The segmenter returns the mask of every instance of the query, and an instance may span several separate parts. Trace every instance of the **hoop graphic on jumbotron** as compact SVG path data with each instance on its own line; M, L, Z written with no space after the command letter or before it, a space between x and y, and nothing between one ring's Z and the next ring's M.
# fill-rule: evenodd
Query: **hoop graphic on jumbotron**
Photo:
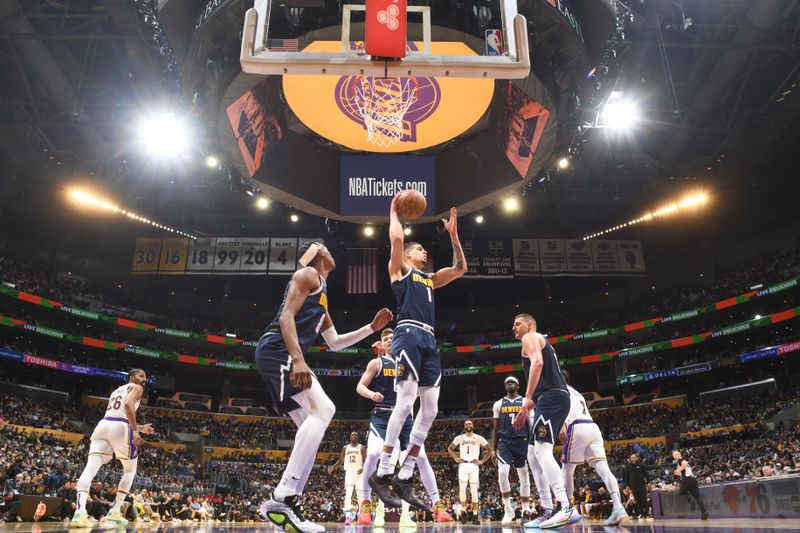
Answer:
M362 76L348 76L340 79L335 88L335 97L340 110L350 119L361 125L367 131L367 141L374 146L389 147L399 142L416 142L416 126L430 116L437 108L441 100L441 90L436 80L432 78L422 77L381 78Z

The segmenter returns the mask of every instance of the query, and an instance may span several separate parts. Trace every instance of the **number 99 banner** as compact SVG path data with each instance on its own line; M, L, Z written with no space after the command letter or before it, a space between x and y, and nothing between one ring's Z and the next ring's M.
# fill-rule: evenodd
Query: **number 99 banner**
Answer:
M254 274L291 275L297 268L297 253L299 245L312 240L322 241L323 239L293 238L204 238L192 240L180 238L137 238L132 264L132 274L190 274L245 275Z

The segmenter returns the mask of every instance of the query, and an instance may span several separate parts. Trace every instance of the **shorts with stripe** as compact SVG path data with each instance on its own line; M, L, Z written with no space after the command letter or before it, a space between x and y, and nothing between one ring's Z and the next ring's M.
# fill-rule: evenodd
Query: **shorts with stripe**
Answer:
M499 463L512 465L516 468L520 468L524 467L527 459L528 437L522 437L505 439L501 437L498 442L498 447L497 452Z
M281 414L286 414L299 408L301 406L291 397L303 391L290 383L290 376L292 372L292 361L281 334L270 333L262 336L257 345L255 356L255 361L266 387L268 393Z
M389 411L381 411L379 412L373 411L370 420L369 433L375 435L385 442L386 432L391 412ZM400 450L405 450L408 446L410 436L413 425L413 417L409 414L401 430L399 437Z
M440 357L432 330L412 325L399 323L395 329L392 343L391 352L396 357L396 381L402 381L412 376L420 386L439 386L441 378L441 364Z
M138 450L136 446L133 442L133 432L130 427L128 420L124 418L112 417L101 419L92 434L89 453L107 456L113 455L120 460L135 460L138 456Z
M533 417L533 430L531 434L531 445L536 441L541 441L555 444L555 438L560 432L569 413L570 407L570 395L566 390L560 389L552 389L544 392L535 400L536 404Z
M562 453L562 462L573 464L580 464L606 458L604 443L600 429L592 420L577 420L568 426L567 431L567 436Z

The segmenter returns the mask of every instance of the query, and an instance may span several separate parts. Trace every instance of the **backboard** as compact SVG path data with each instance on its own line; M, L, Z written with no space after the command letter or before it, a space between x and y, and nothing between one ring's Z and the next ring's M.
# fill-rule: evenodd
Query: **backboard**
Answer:
M306 51L269 48L268 37L273 0L255 0L254 7L246 11L240 55L242 70L247 73L267 75L315 75L360 76L383 78L403 78L407 77L517 79L526 78L530 72L530 60L526 19L517 10L516 0L500 0L502 30L491 35L494 39L503 39L495 48L497 55L462 56L438 55L432 52L430 6L405 6L406 0L397 0L409 13L422 15L423 45L420 50L407 50L405 57L388 60L367 55L366 47L351 47L351 16L353 12L366 10L365 5L344 5L342 11L341 49L334 52ZM374 16L367 10L366 17Z

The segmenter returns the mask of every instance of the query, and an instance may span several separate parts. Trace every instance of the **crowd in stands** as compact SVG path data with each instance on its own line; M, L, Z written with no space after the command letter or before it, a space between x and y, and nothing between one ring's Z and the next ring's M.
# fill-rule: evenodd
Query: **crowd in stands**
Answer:
M202 464L187 448L169 451L153 446L143 446L131 505L142 520L253 520L258 503L271 491L280 475L285 452L268 457L244 451L231 453L223 459ZM0 396L0 466L0 515L9 520L16 519L15 499L19 494L58 495L66 499L59 518L69 517L73 509L75 482L82 469L88 449L88 438L74 446L49 434L26 434L5 422L58 430L71 430L67 420L79 419L80 411L97 414L67 403L46 402ZM684 449L701 482L768 477L800 470L800 424L763 434L761 430L726 438L712 437L692 441ZM458 493L457 466L451 457L440 455L463 429L463 420L438 421L427 443L439 485L442 501L449 506L456 501ZM310 478L304 500L307 513L318 521L339 521L342 517L341 501L331 501L331 494L343 494L343 474L328 475L325 465L318 465ZM632 452L638 453L646 464L652 465L653 485L670 486L673 482L668 447L648 444L614 447L609 453L609 464L618 475ZM584 466L576 471L576 498L587 515L602 514L607 508L607 495L594 471ZM595 418L609 425L630 425L632 420L641 419L644 425L655 416L668 420L664 406L640 406L594 412ZM108 511L120 473L118 466L102 468L93 491L91 514L98 519ZM746 401L760 408L750 414L745 401L732 403L731 416L756 417L790 405L797 391L787 388L784 392ZM498 516L500 504L495 464L490 460L481 467L482 516ZM344 423L331 428L321 450L337 452L346 441L350 431L364 427ZM197 432L200 426L215 432L209 414L181 420L185 429ZM475 431L491 441L491 420L475 420ZM679 408L672 411L682 418L695 411ZM224 430L236 432L236 424L230 423ZM699 412L707 411L709 404L698 405ZM167 423L167 415L161 414L160 422ZM265 419L261 426L270 427Z

